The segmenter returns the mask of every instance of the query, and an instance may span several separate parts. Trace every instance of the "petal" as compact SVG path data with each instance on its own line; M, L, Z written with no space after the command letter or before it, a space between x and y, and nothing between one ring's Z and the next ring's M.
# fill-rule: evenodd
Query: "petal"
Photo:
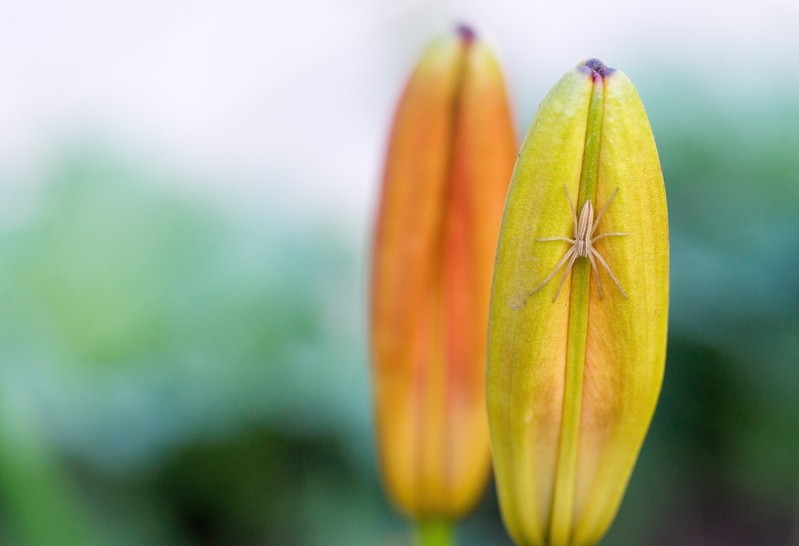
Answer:
M602 301L592 292L590 305L579 447L580 459L577 475L575 544L594 544L601 539L615 516L656 406L664 371L668 308L668 261L669 241L665 190L655 143L645 111L632 82L621 72L616 71L606 78L597 197L600 204L618 187L617 197L603 218L603 232L622 231L630 233L622 239L605 239L596 245L627 292L629 300L625 300L612 293Z

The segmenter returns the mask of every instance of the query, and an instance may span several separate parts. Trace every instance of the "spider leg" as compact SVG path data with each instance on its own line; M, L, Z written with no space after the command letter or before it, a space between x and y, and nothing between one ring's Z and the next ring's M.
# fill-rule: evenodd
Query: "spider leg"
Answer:
M600 300L604 298L602 294L600 281L597 266L593 254L595 252L592 248L590 253L588 255L594 275L598 293Z
M568 242L575 245L576 241L572 239L564 237L549 237L547 238L540 238L536 239L537 242L558 241L563 241Z
M566 185L564 183L563 187L566 194L567 199L573 218L573 224L574 234L576 238L577 232L578 221L577 219L576 210L572 201Z
M590 240L592 244L596 241L605 237L614 236L626 236L629 234L625 232L611 232L609 233L604 233L595 237Z
M571 256L567 265L565 269L557 290L555 295L553 299L553 304L557 299L562 287L569 272L570 272L577 257L575 247L572 247L571 252Z
M602 216L611 203L615 197L617 193L619 188L617 187L614 191L611 196L601 210L596 218L592 227L591 234L593 234L598 226Z
M628 299L626 294L609 266L596 249L591 248L591 254L597 258L597 259L607 272L625 299Z
M536 293L547 284L550 279L559 271L565 262L571 258L572 264L575 256L575 248L573 245L564 255L553 270L552 270L542 282L527 295L528 298Z

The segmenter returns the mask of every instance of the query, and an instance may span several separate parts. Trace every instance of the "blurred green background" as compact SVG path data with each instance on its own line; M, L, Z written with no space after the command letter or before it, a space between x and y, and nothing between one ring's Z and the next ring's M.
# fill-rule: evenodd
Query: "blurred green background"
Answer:
M384 140L398 88L424 42L458 13L444 2L428 13L421 7L363 15L382 23L339 39L360 51L379 28L389 72L373 72L346 62L342 75L362 91L350 97L334 80L315 102L300 70L262 84L256 91L298 95L292 104L266 103L282 116L258 115L260 98L231 94L244 102L237 128L188 124L160 142L136 125L67 117L52 136L28 138L20 127L0 137L0 543L14 546L89 545L240 546L407 545L408 525L391 511L380 490L372 441L367 348L366 307L370 230ZM577 45L625 71L637 84L655 131L667 186L671 233L672 298L666 379L657 413L616 522L603 545L797 545L799 534L799 81L788 69L794 58L718 57L718 65L701 63L719 50L710 26L706 56L691 61L683 49L671 58L655 45L621 53L630 44L646 44L641 30L619 46L607 37L585 38ZM535 69L542 48L523 48L524 35L500 24L509 14L478 17L475 26L494 28L515 100L519 133L523 135L543 94L579 57L569 48L552 54L547 69ZM457 529L460 545L510 544L500 522L492 486L476 513ZM356 105L365 95L381 97L364 106L374 120L367 131L331 112L313 127L299 111L318 112L339 94ZM234 133L246 135L233 148L264 148L271 161L249 162L232 153L211 168L203 156ZM206 143L174 153L170 141L192 132L211 135ZM249 138L242 111L263 125L264 141ZM32 90L27 107L49 120ZM290 64L292 53L266 52L266 58ZM323 55L327 75L342 68ZM267 123L291 118L297 112L299 126ZM796 13L775 3L775 18ZM167 23L182 29L179 8ZM353 14L365 4L348 2L344 12ZM149 49L137 62L157 62ZM20 151L9 142L36 142ZM222 77L233 89L243 79ZM203 25L225 25L209 15ZM663 36L679 32L664 22ZM216 68L236 60L214 58ZM277 16L274 5L258 14ZM768 19L758 35L769 37ZM330 21L312 20L315 31ZM339 134L340 143L318 138Z

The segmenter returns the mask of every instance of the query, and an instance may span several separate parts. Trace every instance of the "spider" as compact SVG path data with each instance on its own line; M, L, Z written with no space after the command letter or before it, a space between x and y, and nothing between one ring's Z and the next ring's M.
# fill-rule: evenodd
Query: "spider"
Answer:
M555 267L538 286L528 294L528 298L537 292L567 263L564 273L561 279L556 293L552 301L556 301L563 285L577 258L588 258L591 264L599 296L602 300L602 291L596 262L599 261L626 300L627 296L608 264L593 246L595 242L605 237L618 236L626 236L628 233L616 232L605 233L593 236L603 215L617 194L618 188L612 194L595 219L593 206L591 200L587 200L583 206L578 220L574 206L566 186L564 185L564 190L573 216L574 238L560 237L550 237L535 239L540 242L557 241L567 242L572 245Z

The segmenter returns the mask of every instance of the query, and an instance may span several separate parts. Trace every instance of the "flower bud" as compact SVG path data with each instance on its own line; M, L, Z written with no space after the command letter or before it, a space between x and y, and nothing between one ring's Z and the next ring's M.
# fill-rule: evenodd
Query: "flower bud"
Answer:
M374 247L371 312L373 377L379 459L385 486L396 506L417 519L455 519L474 506L483 491L490 468L488 432L485 404L486 329L490 288L498 231L517 148L502 75L493 54L469 29L463 28L438 40L426 50L408 82L396 112L388 150Z
M668 233L665 189L653 135L637 91L625 75L591 59L564 76L541 104L517 160L501 229L490 310L487 400L497 487L504 523L519 545L590 546L600 541L615 516L654 411L664 372L668 302Z

